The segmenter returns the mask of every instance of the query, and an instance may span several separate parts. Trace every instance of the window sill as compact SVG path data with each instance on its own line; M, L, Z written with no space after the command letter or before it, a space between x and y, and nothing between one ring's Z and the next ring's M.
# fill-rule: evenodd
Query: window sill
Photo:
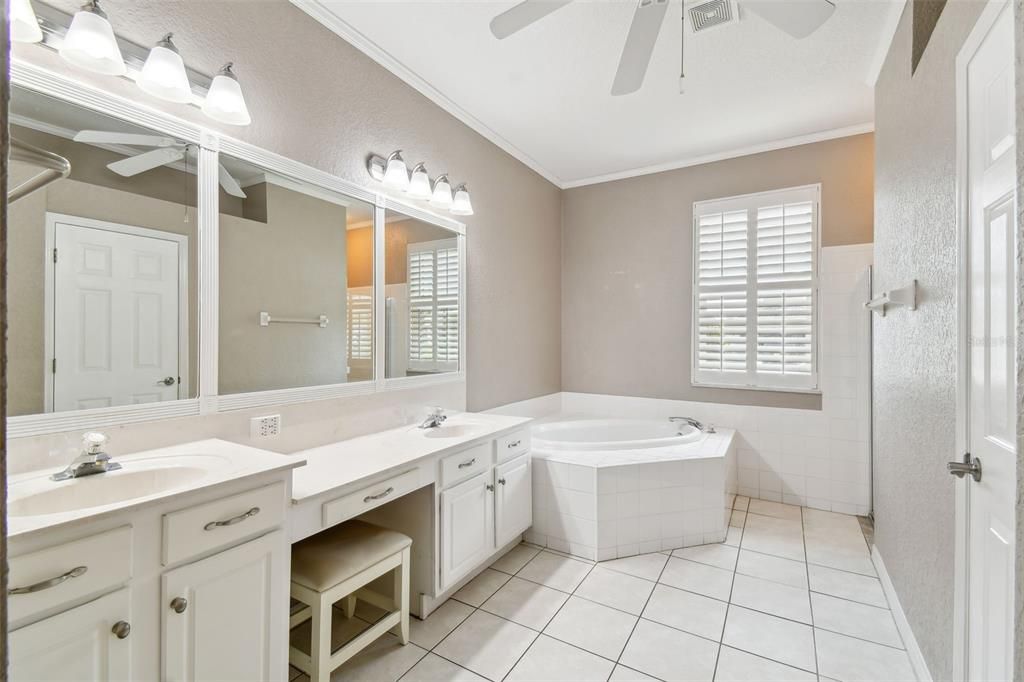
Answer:
M703 383L691 382L691 386L695 388L720 389L727 389L760 392L783 393L790 393L806 395L814 395L821 396L822 392L820 388L809 389L789 387L778 387L756 386L729 384Z

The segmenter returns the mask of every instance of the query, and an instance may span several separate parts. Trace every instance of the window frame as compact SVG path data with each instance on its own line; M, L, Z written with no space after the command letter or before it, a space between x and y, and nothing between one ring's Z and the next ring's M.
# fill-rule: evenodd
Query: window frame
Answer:
M716 388L820 395L820 285L821 223L822 203L820 182L759 192L693 202L691 220L691 244L690 383L694 388ZM757 228L756 213L759 208L798 201L812 201L811 258L811 274L809 286L811 293L811 377L807 380L756 373L757 342L757 291L777 289L771 283L757 284ZM733 381L722 373L699 369L700 306L699 299L702 290L699 284L700 243L699 216L723 212L747 210L747 275L745 285L738 285L730 291L745 290L747 303L747 372L737 372Z

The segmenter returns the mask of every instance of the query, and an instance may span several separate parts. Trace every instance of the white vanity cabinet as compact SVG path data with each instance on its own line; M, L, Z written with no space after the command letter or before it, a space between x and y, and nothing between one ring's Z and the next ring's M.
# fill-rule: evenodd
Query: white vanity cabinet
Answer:
M495 546L500 547L510 542L532 525L532 480L530 455L526 453L518 456L514 459L498 466L494 469L495 515Z
M493 486L489 472L480 474L441 493L441 584L445 588L476 567L494 551L493 496Z

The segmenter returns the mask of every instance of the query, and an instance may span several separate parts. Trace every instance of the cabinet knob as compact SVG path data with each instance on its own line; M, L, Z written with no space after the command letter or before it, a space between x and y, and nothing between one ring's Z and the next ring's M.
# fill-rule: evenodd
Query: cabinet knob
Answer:
M506 485L506 479L504 478L499 478L498 481L498 483L502 485Z
M486 489L489 491L494 491L494 486L490 484L486 484Z
M131 627L129 623L125 621L119 621L113 625L111 632L119 639L124 639L128 637L131 631Z
M170 603L170 608L179 614L184 612L187 609L188 603L186 599L181 597L175 597Z

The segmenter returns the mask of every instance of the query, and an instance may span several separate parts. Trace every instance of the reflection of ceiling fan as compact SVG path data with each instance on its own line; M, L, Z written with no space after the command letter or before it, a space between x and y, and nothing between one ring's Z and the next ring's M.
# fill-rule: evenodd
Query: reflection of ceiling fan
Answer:
M131 177L161 166L175 163L186 157L190 145L173 138L153 135L84 130L75 135L73 139L77 142L99 145L125 145L155 148L106 165L110 170L125 177ZM219 163L219 183L227 194L240 198L247 196L237 181L223 165Z
M623 95L637 91L643 82L668 5L669 0L639 0L627 35L611 90L611 95ZM741 0L743 7L750 10L778 28L796 38L807 37L830 17L836 6L831 0ZM497 39L503 39L523 29L574 0L524 0L493 18L490 23L491 32ZM697 1L686 9L695 30L730 20L733 11L729 0Z

